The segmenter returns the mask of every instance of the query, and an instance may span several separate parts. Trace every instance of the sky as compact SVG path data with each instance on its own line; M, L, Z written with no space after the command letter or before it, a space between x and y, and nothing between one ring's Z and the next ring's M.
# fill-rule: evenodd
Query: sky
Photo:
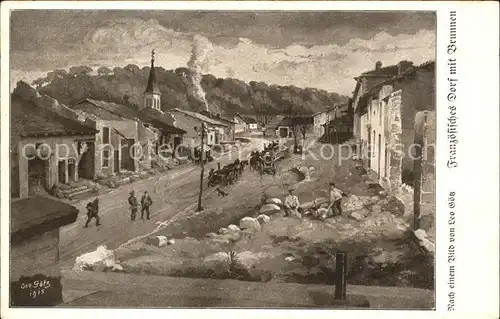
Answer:
M186 66L191 56L194 39L201 39L206 55L199 66L203 73L210 73L217 77L231 77L246 81L261 81L273 84L316 88L351 96L355 83L353 77L374 68L376 61L380 61L385 65L395 64L402 60L409 60L417 64L435 59L435 27L436 21L434 12L397 11L387 12L344 12L336 11L314 12L246 12L212 11L110 11L26 10L11 12L11 91L18 80L30 82L55 69L68 69L72 66L87 65L96 69L101 66L122 67L131 63L142 67L150 64L151 50L156 50L156 65L168 69Z

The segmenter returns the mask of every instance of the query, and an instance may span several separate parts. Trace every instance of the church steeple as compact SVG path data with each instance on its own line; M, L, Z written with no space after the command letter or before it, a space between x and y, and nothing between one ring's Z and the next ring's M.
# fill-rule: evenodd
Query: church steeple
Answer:
M144 93L144 108L151 108L161 110L161 94L157 83L154 65L155 57L155 50L153 49L151 53L151 67L145 92Z

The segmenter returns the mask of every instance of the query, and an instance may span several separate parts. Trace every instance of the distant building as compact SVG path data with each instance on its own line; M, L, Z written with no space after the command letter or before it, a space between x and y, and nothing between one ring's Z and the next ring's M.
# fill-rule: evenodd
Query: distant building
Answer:
M226 135L231 125L218 119L214 119L199 113L175 108L168 111L174 119L174 125L186 132L185 137L185 142L189 143L193 146L199 145L201 140L199 133L203 123L205 124L208 135L206 138L206 143L211 146L219 144L222 142L231 140L231 136Z
M247 125L247 129L250 131L253 131L258 130L258 125L257 120L251 117L244 117L244 120Z
M294 128L300 129L298 128L303 126L308 134L313 132L314 128L314 120L313 116L297 116L293 117L286 117L281 120L277 125L275 130L277 137L282 138L293 138L293 132ZM301 132L297 132L297 136L301 136Z
M313 115L314 123L314 134L316 137L320 137L325 133L325 129L324 126L328 121L328 114L325 110L324 112L318 112Z
M41 187L46 190L50 190L54 186L58 184L66 184L71 181L78 181L80 177L91 178L95 175L94 158L95 134L99 132L96 128L75 120L64 117L48 109L40 107L14 94L11 97L11 138L10 142L11 156L11 196L24 198L34 193L36 189Z
M229 114L223 115L220 117L230 120L235 123L234 124L234 131L236 134L244 132L248 130L248 126L246 120L238 113L234 113L236 114Z

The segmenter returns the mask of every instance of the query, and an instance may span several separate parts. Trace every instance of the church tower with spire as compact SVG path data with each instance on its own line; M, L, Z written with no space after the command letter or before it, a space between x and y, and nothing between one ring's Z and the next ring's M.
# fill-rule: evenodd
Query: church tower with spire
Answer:
M156 110L161 111L161 94L157 83L154 65L155 57L155 50L152 50L151 55L151 67L146 88L144 94L144 98L143 109L147 108L151 108Z

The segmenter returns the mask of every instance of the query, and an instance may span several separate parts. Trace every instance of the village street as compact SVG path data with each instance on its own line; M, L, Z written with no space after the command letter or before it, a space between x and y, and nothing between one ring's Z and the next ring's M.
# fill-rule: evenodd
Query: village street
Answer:
M96 249L100 245L105 245L110 249L114 249L131 238L145 234L155 229L157 222L164 221L178 214L196 209L199 189L200 168L195 165L189 165L160 176L123 185L119 188L100 196L100 212L101 226L95 227L95 219L87 228L83 228L86 220L85 204L95 198L90 198L74 204L80 211L77 221L69 226L61 228L60 235L60 265L71 265L77 256ZM139 201L145 189L149 192L153 201L150 220L140 220L140 211L135 222L130 222L130 212L127 199L131 190L134 190ZM226 154L218 161L223 165L235 160L239 153L241 158L246 158L251 151L262 148L266 140L259 138L252 138L250 143L242 145L240 149ZM203 197L217 196L213 194L214 188L207 188L205 183ZM217 168L217 161L205 164L205 176L211 168Z

